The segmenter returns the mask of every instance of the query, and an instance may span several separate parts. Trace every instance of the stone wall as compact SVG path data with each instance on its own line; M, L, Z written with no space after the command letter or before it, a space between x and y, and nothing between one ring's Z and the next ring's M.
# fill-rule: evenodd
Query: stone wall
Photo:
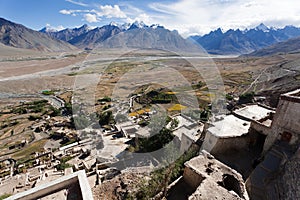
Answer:
M269 135L270 131L271 133L271 128L267 126L265 126L265 125L261 123L256 121L252 121L250 127L252 129L253 129L258 132L264 135Z
M299 133L300 127L300 103L292 98L292 97L287 98L286 96L282 96L280 100L272 123L271 132L266 139L265 145L264 148L264 152L266 152L272 145L276 140L276 139L280 139L280 134L287 132L292 134L292 137L290 143L292 145L296 143L299 139L300 131ZM298 99L296 96L294 99Z
M300 199L300 181L299 183L300 177L300 150L298 150L298 152L292 159L287 162L282 170L282 174L277 182L277 187L279 192L279 196L281 200Z
M227 151L234 149L238 150L243 149L244 149L248 148L249 144L249 139L250 141L249 134L238 137L232 138L223 138L219 139L216 146L212 149L211 154L213 155L222 154Z
M236 171L230 168L224 164L214 158L212 155L205 151L201 151L200 155L191 159L191 160L185 163L185 169L183 177L186 183L195 191L189 196L188 200L196 200L200 199L207 200L213 199L220 200L228 199L233 200L233 199L240 200L244 199L245 200L249 199L242 176ZM184 199L182 198L174 198L177 199Z
M277 187L279 190L279 195L280 199L284 200L293 199L300 199L300 181L299 183L300 177L300 150L299 148L296 154L295 154L291 160L287 161L287 162L282 170L282 172L279 180L277 183Z
M184 133L183 132L181 139L180 152L183 153L188 150L190 146L194 143L194 141Z
M195 170L188 167L185 167L184 172L184 176L183 174L184 180L193 190L197 190L196 189L201 183L205 178L201 176L201 174L200 173L195 171Z

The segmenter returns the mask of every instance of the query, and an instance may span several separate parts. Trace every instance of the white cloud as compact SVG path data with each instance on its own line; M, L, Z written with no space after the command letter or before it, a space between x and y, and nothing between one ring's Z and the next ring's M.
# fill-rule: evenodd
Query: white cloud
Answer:
M91 10L68 10L62 9L64 10L60 10L59 13L67 15L76 16L78 15L76 14L90 13L94 13L97 11Z
M113 18L124 19L128 18L126 14L122 11L118 5L101 5L96 8L98 9L86 10L68 10L64 9L59 11L59 13L66 15L70 15L75 16L79 15L83 16L83 20L84 20L90 23L97 22L99 22L101 18L105 18L108 19ZM140 18L146 18L146 16L142 16L141 14Z
M220 27L226 30L231 29L254 27L262 22L269 26L281 26L291 24L296 25L300 25L300 1L290 0L280 1L282 0L275 0L271 1L267 0L201 0L203 1L195 0L180 0L182 1L167 3L153 3L149 4L149 8L156 12L161 13L165 17L159 19L159 23L160 23L171 29L177 29L182 34L186 36L190 34L198 32L198 33L203 34ZM154 16L150 17L158 19Z
M66 0L66 1L76 5L87 7L88 5L84 3L75 1L73 0Z
M97 13L98 16L103 17L103 16L107 18L125 18L127 17L125 13L122 11L118 5L113 5L115 6L110 5L106 5L102 6L103 5L99 6L100 11L98 12Z
M92 14L88 13L84 15L84 19L88 22L90 23L99 22L99 19L98 19L96 14Z
M139 14L137 17L133 18L128 17L126 20L128 23L132 23L136 21L140 22L144 22L146 24L152 24L152 21L150 16L145 13L141 13L143 14Z
M96 22L107 19L115 18L114 21L124 21L128 22L143 21L147 24L157 23L162 25L171 30L177 29L183 36L187 36L191 34L205 34L220 27L225 31L229 29L239 29L251 28L263 22L268 26L280 27L290 24L300 26L300 1L290 0L280 1L282 0L218 0L181 0L165 2L162 3L158 1L155 3L149 3L147 8L136 7L134 4L127 4L120 2L120 5L98 5L94 10L60 10L61 14L76 16L76 15L83 16L83 19L89 22ZM72 3L77 3L81 4L80 0L65 0Z
M68 10L62 9L64 10L60 10L59 13L67 15L69 15L73 14L74 11L70 10Z

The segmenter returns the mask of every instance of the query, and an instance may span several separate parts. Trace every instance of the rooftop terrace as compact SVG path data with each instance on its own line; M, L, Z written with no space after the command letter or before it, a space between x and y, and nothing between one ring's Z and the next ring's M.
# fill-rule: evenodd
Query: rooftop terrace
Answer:
M244 107L240 109L234 111L234 114L243 119L251 121L251 120L255 120L257 121L266 117L270 115L270 113L274 113L274 111L258 105L251 105Z
M233 115L229 115L222 117L220 121L217 121L213 123L213 126L208 128L208 132L209 132L217 137L222 138L234 137L238 137L248 133L248 130L250 126L250 122L243 120L238 118Z

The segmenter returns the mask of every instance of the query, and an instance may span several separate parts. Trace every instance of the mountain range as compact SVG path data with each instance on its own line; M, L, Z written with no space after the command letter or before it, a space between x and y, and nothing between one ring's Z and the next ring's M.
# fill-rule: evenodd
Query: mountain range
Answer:
M262 24L252 29L240 30L230 30L223 32L220 28L205 35L201 36L192 36L185 40L177 31L171 31L159 25L155 24L149 26L141 22L128 23L120 25L115 23L111 23L100 27L92 28L87 25L72 29L68 28L60 31L53 30L48 27L44 28L39 31L35 31L20 24L14 23L0 17L0 43L5 44L1 48L6 46L10 47L50 52L57 51L70 51L80 49L94 49L95 47L108 48L144 48L161 49L179 52L204 52L195 44L200 44L209 54L249 54L249 56L261 56L282 53L296 52L300 51L300 28L289 26L280 29L270 28Z
M55 31L57 30L46 27L40 30L39 32L45 33L45 34L50 36L50 37L68 42L74 38L79 36L83 34L88 32L88 31L92 29L87 25L86 24L81 27L72 29L68 28L60 31Z
M0 18L0 42L6 46L11 47L41 51L51 52L60 51L69 51L78 49L92 49L96 47L111 48L118 48L122 47L129 48L143 48L162 49L171 51L190 52L202 52L198 46L188 40L181 37L177 31L171 31L161 26L156 24L149 26L141 22L128 23L120 25L113 23L100 27L92 28L86 25L80 27L71 29L68 28L60 31L56 31L47 27L42 29L39 31L35 31L20 24L17 24L2 18Z
M132 27L125 31L123 31L118 34L112 36L108 38L99 45L99 47L104 48L134 48L155 49L159 49L163 50L176 52L180 53L185 52L193 53L194 52L199 53L203 53L203 50L199 48L199 46L186 39L182 38L177 31L171 31L161 26L149 26L141 28L136 27Z
M205 35L201 36L197 35L189 37L191 39L195 41L203 47L208 53L215 54L246 54L272 45L286 40L300 36L300 28L292 26L286 26L282 29L270 28L264 25L265 24L261 24L253 29L247 29L243 31L239 30L240 29L234 30L231 29L223 33L220 28Z
M278 54L284 54L299 53L300 51L300 37L295 37L297 38L292 38L286 41L280 42L275 44L258 50L244 56L257 57L268 56Z
M68 43L61 40L54 39L47 35L43 33L27 28L23 25L14 23L0 17L0 42L7 46L18 48L29 49L48 52L61 51L69 51L76 50L76 47Z
M113 23L92 29L85 25L79 28L71 29L67 29L59 31L48 30L45 28L39 31L46 34L55 39L63 40L79 48L83 48L92 49L96 47L107 48L143 48L162 49L172 51L198 52L202 51L198 46L194 44L190 41L181 37L177 31L171 31L157 24L149 26L142 22L137 22L137 21L131 24L129 23L119 25L118 23Z

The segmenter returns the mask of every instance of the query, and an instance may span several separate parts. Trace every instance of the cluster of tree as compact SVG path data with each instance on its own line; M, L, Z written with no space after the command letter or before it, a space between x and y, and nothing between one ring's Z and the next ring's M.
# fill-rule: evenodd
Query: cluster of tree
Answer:
M151 103L153 104L157 104L170 103L176 99L175 95L174 94L170 94L163 92L158 92L156 93L151 98Z
M30 111L36 113L40 112L44 111L43 110L46 106L48 102L47 100L40 100L38 101L34 101L30 106L29 104L28 109L32 110Z
M66 102L65 105L64 110L64 114L67 115L72 115L73 111L72 110L72 104L68 102Z
M41 119L42 117L38 115L31 115L27 118L29 119L27 120L34 121L38 119Z
M230 94L226 94L226 99L230 101L234 99L235 98L231 95Z
M92 125L96 127L100 125L103 126L103 125L107 125L111 123L114 123L114 119L113 116L112 111L109 110L101 112L102 113L92 113L90 114L85 112L81 105L73 105L70 103L66 103L65 106L65 113L73 115L72 118L72 123L75 128L80 130Z
M70 160L73 158L69 156L65 156L67 157L63 157L60 161L60 165L59 163L56 167L57 170L64 170L64 169L72 167L73 166L69 164L66 162Z
M195 120L209 121L208 120L209 118L211 113L210 109L206 108L201 110L200 109L196 110L190 110L186 113L185 114L191 118Z
M54 95L54 91L50 90L45 90L41 92L43 93L41 94L46 95Z
M106 125L107 125L114 122L114 120L113 116L112 111L107 111L103 112L99 114L98 115L99 123L101 126Z
M244 93L239 96L239 103L242 104L248 103L252 103L254 98L255 94L254 92L246 92L248 93Z
M37 101L29 102L20 106L17 107L12 110L13 113L17 114L36 113L41 113L41 115L45 115L46 114L51 116L52 117L58 116L61 114L61 110L59 109L54 108L52 105L48 104L48 101L46 100L39 100ZM42 116L35 115L31 115L27 118L32 121L42 118L40 117Z
M146 104L162 104L174 102L177 102L177 98L176 98L175 94L169 93L162 89L158 90L153 90L149 92L138 98L139 103Z
M42 112L46 106L48 102L47 100L37 100L39 101L35 101L27 103L23 105L12 110L13 113L18 114L24 114L33 112L34 113Z
M177 128L179 123L179 120L175 118L171 120L171 123L170 128L173 129Z
M148 138L137 138L136 141L135 145L136 147L136 151L141 152L151 152L160 149L165 145L172 141L174 137L174 136L172 133L172 131L166 128L162 128L159 132Z
M110 97L106 96L100 99L97 100L100 102L111 102L112 100Z
M170 163L166 167L158 169L151 173L150 179L145 179L138 183L138 187L137 192L128 195L125 199L138 199L145 200L152 199L156 195L162 191L162 196L159 198L167 197L167 189L168 185L177 179L183 174L184 168L184 163L194 157L198 155L199 149L199 145L193 145L183 154L176 159L175 158L173 162L169 162L170 157L178 156L178 149L172 145L165 149L165 162Z

